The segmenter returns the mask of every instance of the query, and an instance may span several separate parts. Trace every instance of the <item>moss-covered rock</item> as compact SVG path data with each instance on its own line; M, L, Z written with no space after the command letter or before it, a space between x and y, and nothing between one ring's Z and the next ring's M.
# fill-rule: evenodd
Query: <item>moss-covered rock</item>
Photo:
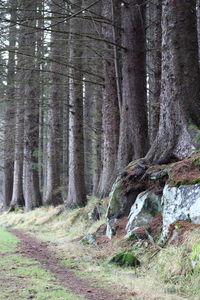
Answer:
M126 267L136 267L140 265L140 261L132 254L128 252L121 252L114 256L109 262L109 263L119 265L117 266Z
M122 202L122 200L124 196L123 192L122 181L120 177L118 177L112 188L110 195L110 200L108 209L107 214L108 219L109 219L114 216L115 216L120 213L121 210L123 205Z

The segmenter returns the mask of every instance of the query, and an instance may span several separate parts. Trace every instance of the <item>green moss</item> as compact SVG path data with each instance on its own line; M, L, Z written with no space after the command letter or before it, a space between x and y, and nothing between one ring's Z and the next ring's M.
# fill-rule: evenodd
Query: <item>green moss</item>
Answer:
M118 265L122 267L136 267L140 265L140 262L135 256L128 252L121 252L114 256L109 262L109 263Z
M200 166L200 157L198 157L193 161L193 165L196 166Z
M183 181L176 181L172 178L171 177L168 181L169 185L173 186L178 187L181 185L192 185L200 183L200 177L196 178L192 180L186 179L188 178L181 180Z
M136 234L135 233L131 233L127 240L130 241L134 241L138 240L138 238Z

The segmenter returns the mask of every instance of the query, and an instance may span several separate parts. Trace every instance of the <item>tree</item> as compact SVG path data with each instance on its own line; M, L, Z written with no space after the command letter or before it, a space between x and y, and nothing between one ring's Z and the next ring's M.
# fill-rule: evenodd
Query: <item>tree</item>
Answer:
M37 75L35 63L35 55L36 33L35 27L36 25L36 2L29 0L23 0L24 23L25 29L24 54L24 59L26 63L25 75L26 81L25 79L24 96L25 100L24 125L24 175L23 190L25 202L25 210L28 211L42 205L39 187L38 159L39 139L39 101L37 93L36 94L37 88L35 84L37 81Z
M83 1L73 0L71 3L71 13L77 16L70 20L70 35L69 39L70 47L70 64L69 73L70 77L69 82L69 103L70 107L69 118L69 176L68 195L66 205L68 207L75 207L79 205L84 205L86 202L85 183L84 172L84 152L83 129L83 86L82 81L83 77L82 70L82 41L81 37L82 29L82 22L81 17L78 13L80 10Z
M148 114L149 116L149 134L150 144L152 144L156 137L158 129L159 122L160 108L160 100L161 78L161 49L162 31L161 26L162 4L160 0L152 0L148 1L147 8L147 64L148 88L148 92L149 98L148 96L149 110Z
M198 41L199 56L199 62L200 60L200 0L197 0L197 8L196 6L197 14L197 27Z
M20 206L24 206L23 185L23 161L24 139L24 81L25 83L24 70L25 66L24 61L24 56L18 53L17 58L17 64L16 87L16 91L15 95L16 99L15 126L15 133L14 156L14 166L13 185L13 189L11 205L10 204L12 210ZM23 26L20 26L19 35L19 41L18 39L19 48L23 47L25 41L24 30Z
M4 208L8 208L12 200L13 182L13 177L14 159L13 155L14 145L14 135L15 113L15 105L14 101L15 89L15 57L16 35L16 24L15 26L16 18L16 1L10 0L9 4L10 8L10 19L9 38L9 42L8 65L7 78L6 99L5 103L6 105L5 114L4 137L4 181L3 179Z
M189 119L197 125L200 123L200 109L199 94L200 90L199 79L198 53L197 30L196 22L195 1L179 0L174 1L164 0L162 7L162 68L160 104L160 120L158 134L153 144L146 157L147 161L155 163L161 163L168 162L174 156L180 159L190 154L194 148L188 130L188 123Z
M63 1L59 0L55 1L57 2L52 1L51 6L52 15L51 24L53 30L51 33L51 90L48 106L48 122L47 145L47 184L45 196L45 203L50 205L57 205L63 203L62 194L61 184L61 180L62 138L62 105L64 96L63 93L63 76L58 74L61 72L63 57L65 55L64 51L67 50L63 46L63 35L58 31L63 31L64 27L64 18L63 20L59 17L63 10Z
M102 155L103 165L99 187L99 191L98 193L101 198L107 196L114 181L116 174L115 163L116 165L119 139L119 104L117 84L116 75L115 63L114 48L111 44L105 43L104 47L103 56L103 61L105 81L105 86L103 90L103 97L102 120L102 130L103 128L102 137L103 142L102 151ZM102 26L102 32L103 36L106 41L110 41L114 43L114 38L112 26L113 15L112 14L112 1L105 1L102 5L102 15L106 21Z
M148 139L147 105L146 78L146 49L145 26L145 0L129 0L124 2L122 9L122 25L123 31L122 44L125 49L123 52L122 83L123 88L122 97L122 109L120 117L120 133L118 157L118 168L124 168L131 160L139 158L143 156L147 153L149 144Z

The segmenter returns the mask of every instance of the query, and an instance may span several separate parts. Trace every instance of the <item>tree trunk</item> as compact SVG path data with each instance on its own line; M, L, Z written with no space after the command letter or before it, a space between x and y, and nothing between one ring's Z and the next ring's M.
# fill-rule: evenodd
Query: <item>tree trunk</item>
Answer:
M24 72L23 68L25 68L24 59L23 55L18 54L17 59L18 63L17 64L17 73L16 77L17 81L16 88L16 98L17 96L16 105L15 130L15 139L14 162L14 170L13 187L12 200L10 205L12 209L16 209L17 207L24 206L25 202L24 203L23 188L23 167L24 133L24 83L25 79ZM21 25L20 29L19 48L23 47L25 41L24 38L24 29Z
M14 0L10 0L9 4L10 6L10 14L11 24L9 30L9 45L8 64L7 81L6 102L4 133L4 178L3 182L4 206L5 210L10 204L12 199L13 185L13 180L14 158L13 154L14 148L14 136L15 114L15 105L14 101L15 93L15 57L16 35L16 25L13 26L13 23L16 22L16 3Z
M86 204L85 184L84 173L84 152L83 129L83 96L82 73L82 42L80 37L82 29L82 22L79 16L71 19L70 24L70 61L71 68L69 68L69 73L71 77L69 81L69 102L70 106L69 119L69 177L68 196L66 204L67 207L74 207ZM76 14L80 9L82 1L77 0L73 0L71 3L71 13Z
M102 168L101 151L102 131L102 100L101 102L102 96L102 88L98 86L95 90L94 98L93 111L93 141L92 146L93 152L92 150L93 155L92 159L93 163L92 167L93 173L93 190L92 194L96 196L97 196L101 173Z
M51 25L53 30L51 34L51 78L51 93L49 101L48 110L48 131L47 154L47 187L45 199L45 203L49 205L57 205L63 203L62 195L61 180L61 174L62 144L62 117L61 110L62 112L63 92L63 76L58 74L61 73L61 64L63 60L65 46L63 50L63 35L58 31L63 31L64 27L60 14L63 10L62 3L64 2L59 0L55 3L53 2L51 6L52 14L52 20Z
M199 57L199 63L200 61L200 0L195 1L198 3L196 3L197 17L197 27L198 41L198 45L199 53L198 51Z
M130 161L144 156L148 149L148 135L147 112L146 72L146 50L145 27L145 0L126 0L122 9L122 25L124 32L122 40L123 45L126 49L123 53L123 61L122 76L123 80L122 109L120 124L120 136L118 156L118 168L124 168Z
M95 87L92 85L88 83L85 84L84 103L83 109L84 125L84 144L85 164L85 174L86 194L91 196L92 188L92 138L92 127L91 129L92 123L92 114L93 106L92 99L94 95L94 91ZM85 49L87 52L87 56L89 53L89 60L92 55L92 52L87 49ZM90 77L86 75L86 78L90 79ZM88 64L90 64L90 62L88 59Z
M39 187L38 160L39 138L39 99L37 93L36 94L37 89L34 82L37 82L37 73L35 69L35 54L36 32L33 28L35 27L36 21L36 5L35 1L29 0L24 0L23 4L24 14L24 23L27 27L26 26L24 49L25 58L27 70L25 72L26 79L25 84L25 112L24 135L24 180L23 187L25 202L25 210L28 211L33 209L41 205L41 197Z
M149 90L148 95L149 95L148 99L149 107L149 134L150 144L152 144L156 137L159 125L160 105L160 100L161 78L161 49L162 35L161 22L162 8L162 4L160 0L153 0L148 2L147 9L147 44L148 48L147 55L147 64L148 84Z
M115 167L117 159L117 155L119 138L119 105L117 84L116 75L115 62L114 47L111 45L106 43L104 49L103 55L104 60L103 62L104 66L105 86L103 93L103 111L102 118L103 134L102 138L103 142L103 147L102 151L103 159L103 168L100 181L99 190L98 194L102 198L108 195L115 178L116 172ZM102 14L104 18L110 22L103 24L102 31L104 39L109 41L114 42L113 30L112 25L112 1L106 1L102 5Z
M173 1L163 0L162 17L162 73L161 96L160 120L158 133L156 139L153 144L146 157L147 160L154 163L161 163L168 162L174 156L179 159L181 159L190 154L194 149L191 139L188 133L187 123L189 118L199 125L200 108L199 95L200 86L199 83L198 50L195 7L195 1L179 0Z

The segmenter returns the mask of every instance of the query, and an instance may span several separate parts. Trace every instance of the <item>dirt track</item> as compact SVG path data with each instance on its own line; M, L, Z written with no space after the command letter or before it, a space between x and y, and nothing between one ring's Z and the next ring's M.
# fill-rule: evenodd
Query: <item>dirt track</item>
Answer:
M74 293L83 297L87 299L98 300L122 300L127 299L123 292L121 295L115 295L110 293L104 289L95 287L90 285L87 281L76 276L72 270L68 267L61 265L58 259L49 251L47 243L41 242L37 240L33 237L21 231L17 230L11 230L10 232L16 236L21 240L20 245L20 251L19 249L20 254L27 256L31 258L35 259L41 263L43 267L52 272L59 281L61 286L70 290Z

